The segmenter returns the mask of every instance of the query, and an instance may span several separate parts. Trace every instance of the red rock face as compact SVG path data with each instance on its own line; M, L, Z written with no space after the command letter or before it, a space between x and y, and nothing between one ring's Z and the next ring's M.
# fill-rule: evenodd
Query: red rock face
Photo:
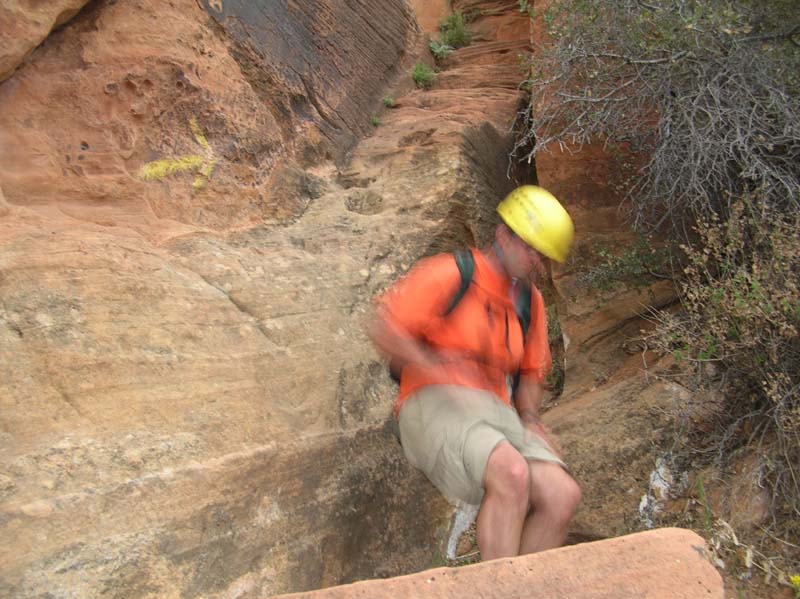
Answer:
M79 219L118 219L145 232L153 218L178 223L219 228L295 218L320 191L299 171L321 160L342 157L358 137L372 128L368 115L380 102L380 92L396 74L417 27L403 2L361 7L358 14L338 3L316 3L304 11L284 3L224 3L224 12L186 0L164 6L159 3L121 3L97 5L81 14L67 32L56 32L37 53L36 60L0 89L4 109L0 122L0 175L8 202L26 206L56 203ZM140 168L156 160L174 160L191 156L199 157L197 166L152 182L141 181ZM204 147L193 130L192 122L210 143Z
M185 0L171 3L97 2L57 32L0 89L0 331L0 536L16 540L0 546L0 595L257 597L421 569L441 554L453 510L408 462L386 426L394 390L362 328L371 297L425 253L485 239L495 223L493 204L513 183L505 179L508 126L521 102L516 51L526 47L527 39L498 42L480 18L484 36L429 93L413 90L409 69L416 59L431 60L403 3L265 3L264 15L283 16L273 39L260 35L258 23L216 13L214 7ZM366 127L371 131L339 164L334 161ZM398 108L385 110L381 100L387 92L397 97ZM154 181L139 176L146 165L157 170ZM304 44L282 45L282 35ZM396 74L396 88L381 87ZM524 18L514 8L508 22Z
M14 71L47 36L51 31L67 22L86 4L89 0L61 0L45 2L36 2L9 0L0 5L0 82L9 77Z

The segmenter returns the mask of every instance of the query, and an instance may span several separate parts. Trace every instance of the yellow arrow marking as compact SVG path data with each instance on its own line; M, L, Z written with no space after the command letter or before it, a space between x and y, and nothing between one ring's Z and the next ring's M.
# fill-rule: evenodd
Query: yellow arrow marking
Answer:
M209 181L216 163L213 150L199 126L196 119L192 117L189 123L194 139L204 149L204 155L196 154L165 158L147 163L140 168L137 175L140 179L147 181L160 181L173 174L188 171L194 171L198 173L193 182L193 188L200 189Z

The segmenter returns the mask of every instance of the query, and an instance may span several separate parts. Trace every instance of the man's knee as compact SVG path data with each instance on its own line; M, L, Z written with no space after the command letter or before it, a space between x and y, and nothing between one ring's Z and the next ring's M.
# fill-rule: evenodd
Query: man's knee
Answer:
M531 488L530 492L532 505L535 509L547 512L555 519L566 524L570 520L576 511L581 499L581 489L575 480L558 464L541 462L531 462L530 467Z
M516 503L523 504L527 510L530 488L530 471L526 459L515 449L510 444L502 443L494 449L489 459L484 480L486 491L503 497Z
M582 497L582 493L579 485L569 474L565 473L566 477L561 491L562 499L560 503L563 516L567 521L570 520L577 510Z

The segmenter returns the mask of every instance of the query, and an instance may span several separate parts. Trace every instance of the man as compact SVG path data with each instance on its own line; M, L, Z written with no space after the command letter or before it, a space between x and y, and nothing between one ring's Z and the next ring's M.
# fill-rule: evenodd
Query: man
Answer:
M483 560L536 552L560 546L565 541L567 527L580 501L580 488L569 474L539 420L542 383L551 365L544 305L540 292L529 282L532 276L545 274L547 257L563 263L574 237L572 220L558 201L548 191L536 186L521 186L510 193L497 208L504 223L497 226L493 243L482 250L470 249L471 279L465 281L462 265L449 253L423 259L402 279L377 300L377 317L367 326L370 337L400 375L400 392L394 404L404 451L412 464L422 470L446 497L481 506L477 518L477 541ZM530 303L530 324L526 335L514 300ZM513 379L519 380L512 395Z

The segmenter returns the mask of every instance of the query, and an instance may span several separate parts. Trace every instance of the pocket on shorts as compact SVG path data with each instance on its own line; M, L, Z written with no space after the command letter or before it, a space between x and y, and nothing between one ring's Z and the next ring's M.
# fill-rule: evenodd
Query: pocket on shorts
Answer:
M426 426L426 420L423 407L424 401L416 396L408 399L401 410L399 423L401 443L405 454L411 464L426 473L431 471L436 461L441 445L436 446L437 439L432 438Z

